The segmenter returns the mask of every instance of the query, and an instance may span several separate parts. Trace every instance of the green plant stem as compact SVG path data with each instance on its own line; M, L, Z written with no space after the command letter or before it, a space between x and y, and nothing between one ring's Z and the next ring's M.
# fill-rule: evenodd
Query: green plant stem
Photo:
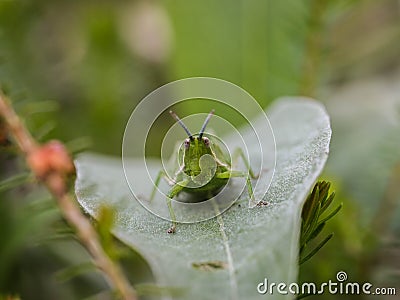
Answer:
M130 300L137 300L136 292L125 277L120 267L109 258L101 246L97 233L87 218L83 215L74 198L67 192L65 178L63 175L56 172L51 172L48 176L38 178L47 188L57 201L59 207L65 218L68 222L76 231L81 242L86 248L91 255L96 266L102 271L110 285L118 291L123 299ZM29 154L34 152L39 146L13 109L8 99L7 99L0 90L0 114L4 119L9 131L19 148L27 159Z
M320 0L311 0L310 9L309 28L309 32L306 39L302 75L300 83L300 94L307 96L314 97L320 64L320 60L322 44L322 34L324 11L325 13L328 1Z

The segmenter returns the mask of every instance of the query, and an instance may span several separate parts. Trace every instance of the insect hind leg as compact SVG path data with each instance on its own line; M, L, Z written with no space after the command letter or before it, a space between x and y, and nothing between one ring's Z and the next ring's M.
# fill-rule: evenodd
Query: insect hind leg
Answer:
M238 161L239 157L242 158L243 161L247 170L248 170L249 174L252 179L257 179L259 176L259 174L255 174L252 168L251 167L250 163L246 156L244 154L243 150L240 148L236 148L234 151L232 158L232 163L236 163ZM242 175L241 177L243 177Z
M250 176L245 172L238 171L234 171L230 170L232 171L228 171L218 174L217 177L220 178L230 178L239 177L246 178L246 185L249 196L252 202L255 203L255 199L253 189L251 182Z
M160 183L161 178L165 178L167 177L165 172L162 170L160 170L158 174L154 183L154 184L149 200L151 203L153 199L154 199L156 191L157 190Z

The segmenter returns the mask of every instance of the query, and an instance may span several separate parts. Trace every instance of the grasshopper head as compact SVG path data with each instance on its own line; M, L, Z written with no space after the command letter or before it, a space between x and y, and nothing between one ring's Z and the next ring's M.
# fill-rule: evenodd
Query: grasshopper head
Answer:
M188 138L185 139L183 143L184 157L185 173L190 176L196 176L201 173L201 163L200 159L205 155L213 156L211 149L211 140L207 137L203 136L206 127L210 119L214 112L214 110L212 110L207 117L201 129L199 134L193 135L190 132L183 122L179 118L176 114L171 111L169 112L174 118L183 128L188 135Z
M196 176L201 173L203 167L213 168L215 163L213 158L213 154L210 148L210 138L198 135L193 137L185 139L184 144L184 157L185 173L190 176ZM202 166L202 156L204 163ZM206 158L210 161L204 160Z

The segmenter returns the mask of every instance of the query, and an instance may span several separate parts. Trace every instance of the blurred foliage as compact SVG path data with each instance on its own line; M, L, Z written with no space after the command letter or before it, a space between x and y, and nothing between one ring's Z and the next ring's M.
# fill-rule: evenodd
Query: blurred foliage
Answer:
M400 163L399 146L400 94L398 80L400 44L400 8L397 0L352 0L322 1L316 0L200 1L88 1L9 0L0 2L0 83L34 135L41 141L57 138L67 142L72 150L87 148L109 154L120 155L124 126L134 106L148 93L167 82L191 76L207 76L225 79L243 87L265 107L277 96L292 94L304 94L323 99L332 117L333 132L332 151L325 175L335 184L336 201L345 203L341 213L325 226L336 235L313 259L301 267L300 280L322 282L333 278L338 269L344 269L352 280L369 281L386 286L398 286L400 230L399 190L390 181L397 180L396 165ZM48 197L31 181L0 123L1 164L0 209L0 295L19 295L24 299L66 299L86 297L105 289L105 283L98 274L91 272L60 284L53 275L67 267L86 263L89 257L76 242ZM140 256L131 253L130 273L136 282L149 281L149 271ZM201 109L193 100L191 105L181 109L182 114ZM171 120L162 117L159 126L171 124ZM155 141L152 155L159 155L158 145ZM47 237L62 235L62 239L48 241ZM373 220L383 220L388 222L376 224Z

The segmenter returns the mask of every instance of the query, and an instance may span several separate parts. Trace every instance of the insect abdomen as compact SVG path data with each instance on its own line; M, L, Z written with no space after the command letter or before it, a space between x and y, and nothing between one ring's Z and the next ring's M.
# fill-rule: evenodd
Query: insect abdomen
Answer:
M190 202L200 202L208 199L216 195L227 183L229 179L225 178L218 178L214 177L212 180L205 185L201 187L195 188L190 188L186 187L181 191L190 195Z

